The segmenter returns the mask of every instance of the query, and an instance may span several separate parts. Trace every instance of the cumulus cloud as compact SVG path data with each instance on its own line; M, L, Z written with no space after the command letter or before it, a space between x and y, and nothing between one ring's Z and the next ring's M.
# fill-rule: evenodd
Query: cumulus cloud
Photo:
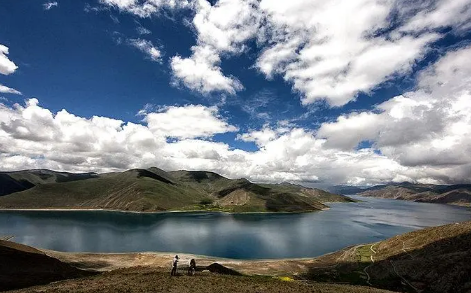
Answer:
M361 92L368 93L383 82L397 75L405 74L412 69L416 61L423 58L429 45L441 36L435 32L425 32L419 35L416 31L400 34L394 29L390 29L391 14L395 11L395 2L375 0L347 1L340 0L332 1L283 1L263 0L259 6L265 12L271 25L266 37L272 44L265 48L257 61L256 67L269 78L276 74L282 74L285 80L291 82L295 90L303 94L302 99L303 104L308 104L324 99L332 106L341 106L355 99L356 95ZM382 34L382 30L389 32Z
M339 117L335 122L323 124L316 135L327 139L326 146L339 149L348 150L357 146L360 141L367 140L373 141L375 146L386 156L405 166L431 169L435 168L436 176L447 178L454 177L458 180L469 180L471 140L471 69L467 65L471 60L471 45L448 53L437 62L420 73L418 80L418 85L416 90L393 98L377 106L376 111L356 113Z
M169 137L184 138L210 137L216 134L230 132L238 131L237 127L230 125L219 116L217 107L207 107L200 105L190 105L182 107L171 106L163 109L157 113L147 113L145 120L148 124L148 128L154 133L160 136Z
M53 7L57 7L58 6L58 2L54 1L55 2L49 2L43 3L43 9L45 10L49 10L53 8Z
M18 66L9 59L7 55L9 54L9 48L1 44L0 45L0 73L4 75L8 75L15 72L18 67Z
M313 132L301 128L279 125L273 128L266 126L261 130L254 130L239 136L241 140L257 142L259 151L249 152L231 147L226 143L209 140L215 134L237 131L236 127L228 124L218 113L217 108L198 105L167 108L145 114L145 124L136 124L115 119L95 116L91 118L80 117L63 110L54 114L50 110L40 107L37 99L30 99L24 106L16 104L12 107L0 104L0 166L5 170L32 168L46 168L71 171L95 171L100 172L143 167L157 166L167 170L185 169L192 170L211 170L232 178L244 177L259 182L279 182L283 181L359 184L370 184L391 181L412 181L440 183L447 182L470 182L464 175L469 174L469 164L443 165L432 164L425 167L421 164L415 166L404 164L392 153L377 154L373 149L341 150L327 145L329 138L325 139ZM467 132L468 127L454 130Z
M31 168L46 168L73 171L95 171L99 172L141 167L157 166L169 170L181 169L198 170L211 170L233 178L245 177L255 181L276 182L288 180L310 182L319 180L340 181L357 181L362 176L372 181L392 178L402 167L395 162L371 151L353 152L338 152L323 148L324 140L316 138L311 132L297 128L284 131L276 131L275 136L260 143L260 151L250 152L232 148L225 143L199 138L237 130L217 115L217 109L196 105L177 107L169 107L158 112L149 113L146 117L147 124L142 125L104 117L83 118L62 110L54 114L50 110L40 107L37 99L29 99L24 106L16 104L11 108L0 103L0 164L3 170ZM176 141L168 141L167 137L177 137Z
M12 88L10 88L1 84L0 85L0 93L4 93L15 94L21 95L21 92L18 91Z
M196 46L192 47L193 55L186 57L174 56L171 61L174 78L190 89L205 93L213 91L223 91L232 94L243 88L237 78L224 73L220 65L222 59L246 52L248 42L255 39L261 51L254 66L269 79L279 74L300 93L303 104L307 105L325 99L330 106L341 106L355 99L359 93L369 94L387 81L411 72L418 61L423 59L433 43L447 35L445 28L452 28L455 33L466 32L471 22L471 9L467 0L408 1L390 0L336 0L332 1L308 0L281 1L275 0L220 0L213 4L205 0L184 1L177 5L170 1L102 0L102 2L142 17L147 17L166 7L178 8L185 7L193 10L194 16L191 24L196 34ZM214 77L218 82L209 84L208 77ZM203 52L210 55L202 58Z
M1 44L0 45L0 74L7 75L14 73L18 67L17 65L10 60L7 56L9 53L9 48ZM19 91L15 89L9 87L2 84L0 84L0 93L15 94L21 95L22 93Z
M217 52L210 47L196 46L192 48L193 52L192 56L189 58L183 58L180 56L174 56L171 60L171 67L173 74L174 82L176 85L181 84L191 89L199 92L205 94L218 91L226 92L230 94L234 94L243 87L237 78L228 77L223 74L219 66L220 58Z
M152 42L147 40L141 39L130 39L129 42L130 44L141 51L141 52L145 53L148 58L153 61L161 63L162 61L161 56L162 58L162 54L160 50L152 44Z
M109 171L140 167L158 166L167 169L211 170L232 178L245 177L258 182L271 182L290 181L332 184L374 184L393 181L412 181L426 183L447 183L470 182L469 173L471 169L471 103L471 69L467 65L471 60L471 46L449 52L419 74L416 90L400 95L380 104L374 110L340 116L337 121L322 124L318 131L311 131L285 123L279 123L273 127L266 125L261 129L238 134L238 139L256 143L258 151L250 152L231 147L226 143L210 140L215 134L238 131L237 127L229 124L219 113L219 108L199 105L176 106L166 107L155 112L153 105L146 105L140 113L144 118L144 125L103 117L83 118L62 110L54 114L50 110L40 107L37 99L29 99L24 106L16 104L12 107L0 104L0 164L3 170L30 168L45 168L73 171ZM371 141L374 147L357 149L358 143L365 140Z
M151 15L159 12L163 9L180 9L185 8L190 6L190 1L184 0L100 0L100 2L104 4L109 6L118 8L119 10L134 14L140 17L150 17Z
M372 110L340 115L335 121L321 124L318 130L304 129L284 122L237 134L237 140L256 143L258 150L250 152L216 141L217 135L238 132L238 127L230 124L219 108L200 105L171 106L158 109L148 104L138 113L144 120L139 124L97 116L89 118L77 116L65 110L54 113L40 106L38 99L30 99L23 105L8 106L0 103L0 166L5 170L28 168L45 168L73 171L106 171L155 166L167 169L211 170L232 178L246 177L254 181L272 182L291 181L333 184L372 184L393 181L413 181L425 183L440 183L471 182L471 67L471 46L447 52L436 62L418 74L416 88L379 104ZM197 41L189 57L173 56L170 62L175 82L202 93L221 91L233 94L244 88L238 79L224 73L221 67L222 59L245 53L247 42L255 39L262 50L255 65L268 79L280 75L302 94L303 104L325 98L330 105L339 106L349 102L360 92L370 92L387 80L411 71L435 41L443 37L449 26L459 33L465 31L470 22L468 1L390 1L370 0L348 1L341 0L327 1L221 0L213 5L203 0L187 2L144 0L100 0L104 4L146 18L162 9L190 7L195 13L191 24L196 34ZM16 65L7 58L9 48L0 46L0 71L3 75L16 71ZM134 38L137 48L148 54L152 43ZM358 149L358 144L369 141L372 147Z
M234 94L238 91L244 88L237 78L223 74L220 64L222 55L227 56L242 53L245 49L244 42L254 37L259 27L260 13L254 8L258 5L257 1L251 0L220 0L214 6L205 0L195 1L194 8L196 12L192 22L197 34L197 45L191 48L193 53L190 57L185 58L177 55L172 58L171 63L174 79L191 89L205 94L210 92L219 91Z
M190 157L217 158L217 150L209 150L203 147L196 150L196 154L182 151L177 147L190 142L184 142L186 138L204 137L208 138L217 133L238 130L218 117L215 107L207 108L203 106L168 107L157 113L149 113L146 117L147 125L136 124L106 117L93 116L92 118L83 118L62 110L54 114L50 110L40 107L38 99L29 99L24 106L16 104L12 107L0 104L0 159L3 169L38 168L49 168L61 170L70 170L83 171L88 170L105 171L155 165L174 166L169 162L175 159ZM169 136L182 139L171 144L166 141ZM227 145L221 144L223 148L228 149ZM205 141L201 140L200 144L204 145Z

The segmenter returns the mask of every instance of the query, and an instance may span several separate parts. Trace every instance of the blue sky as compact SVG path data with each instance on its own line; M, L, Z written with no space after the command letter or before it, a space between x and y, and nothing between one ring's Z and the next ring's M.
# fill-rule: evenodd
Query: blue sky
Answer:
M138 167L157 166L167 170L180 169L202 169L215 171L232 178L245 177L255 181L288 181L322 185L345 184L374 184L393 181L440 183L470 182L471 172L469 130L469 70L466 62L471 60L470 0L417 2L366 0L354 2L338 0L327 3L323 1L297 0L289 3L270 0L171 1L141 0L60 1L4 0L0 6L0 90L1 104L0 160L3 169L47 168L70 171L92 171L103 172Z

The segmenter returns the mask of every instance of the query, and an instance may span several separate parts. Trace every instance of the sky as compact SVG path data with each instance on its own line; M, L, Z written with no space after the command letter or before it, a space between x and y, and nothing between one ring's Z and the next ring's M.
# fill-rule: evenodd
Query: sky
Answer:
M438 184L471 183L471 0L331 0L216 0L97 0L75 1L2 0L0 4L0 171L42 168L74 172L107 172L155 166L165 170L202 170L213 171L230 178L246 178L255 182L292 182L311 186L370 185L403 181Z

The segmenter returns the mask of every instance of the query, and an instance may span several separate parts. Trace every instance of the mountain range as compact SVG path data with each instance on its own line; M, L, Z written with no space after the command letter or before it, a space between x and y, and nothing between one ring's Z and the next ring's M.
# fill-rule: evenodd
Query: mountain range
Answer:
M361 196L393 199L406 200L420 202L437 203L464 206L471 206L471 184L442 185L424 184L420 184L405 182L400 183L392 183L384 185L379 185L371 187L341 186L336 186L329 190L346 195L357 194Z
M153 167L146 169L134 169L125 171L100 174L94 173L71 173L46 170L28 170L0 173L0 208L5 209L100 209L142 212L210 210L232 212L306 212L327 209L326 202L352 202L350 198L321 190L288 183L278 184L256 184L244 179L229 179L213 172L201 171L177 171L167 172L158 168Z

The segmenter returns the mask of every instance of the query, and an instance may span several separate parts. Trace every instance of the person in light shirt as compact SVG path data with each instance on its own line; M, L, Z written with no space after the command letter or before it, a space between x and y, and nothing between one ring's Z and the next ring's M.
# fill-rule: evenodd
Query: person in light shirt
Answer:
M172 269L171 274L172 276L176 276L177 274L178 263L179 259L178 255L175 255L175 256L172 263Z

